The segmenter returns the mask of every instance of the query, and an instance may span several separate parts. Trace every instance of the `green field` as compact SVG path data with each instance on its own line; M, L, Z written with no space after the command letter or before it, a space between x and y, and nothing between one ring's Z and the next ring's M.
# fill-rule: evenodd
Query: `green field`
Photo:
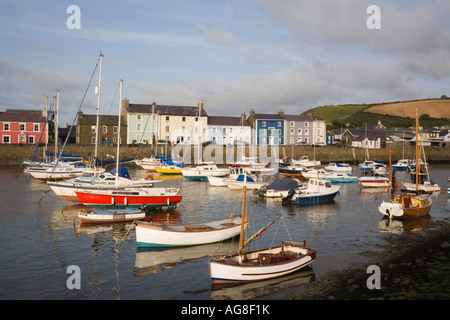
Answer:
M362 127L366 125L377 124L379 120L386 128L405 127L410 127L415 125L415 118L394 116L365 112L364 110L374 105L372 104L347 104L349 105L325 106L317 107L309 110L303 113L304 115L309 114L320 117L326 121L327 125L327 129L335 129L348 126L351 127ZM420 125L425 127L450 126L450 119L439 118L420 117Z

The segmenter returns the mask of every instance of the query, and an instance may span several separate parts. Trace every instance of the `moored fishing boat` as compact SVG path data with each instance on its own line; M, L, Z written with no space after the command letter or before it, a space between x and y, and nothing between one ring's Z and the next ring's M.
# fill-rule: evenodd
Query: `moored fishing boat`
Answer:
M331 182L324 179L310 179L306 188L302 188L292 189L287 192L282 192L282 204L286 205L290 203L305 204L312 204L325 202L334 200L334 199L339 193L340 189L340 185L332 185Z
M328 165L323 168L328 171L341 172L350 172L354 169L348 164L336 163L329 163Z

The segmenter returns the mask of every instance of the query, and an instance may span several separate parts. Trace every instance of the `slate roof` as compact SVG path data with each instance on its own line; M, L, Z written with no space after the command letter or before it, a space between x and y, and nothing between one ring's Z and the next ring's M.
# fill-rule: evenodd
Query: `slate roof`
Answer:
M154 111L155 113L159 113L161 115L166 115L187 116L198 116L198 107L186 106L182 106L160 105L156 105ZM129 113L152 113L152 104L129 104L127 111ZM208 116L206 111L202 108L201 116Z
M103 125L116 126L118 125L118 116L116 115L100 115L99 121L99 125ZM88 115L84 114L80 117L78 117L78 124L81 125L96 125L97 117L96 115ZM122 118L121 122L121 126L125 125Z
M208 119L208 125L214 125L233 126L241 126L241 117L220 116L209 116ZM250 125L247 120L244 120L243 126L250 126Z
M45 118L42 114L42 111L34 110L7 109L5 112L0 112L0 121L9 122L24 122L41 123L45 123L46 119Z

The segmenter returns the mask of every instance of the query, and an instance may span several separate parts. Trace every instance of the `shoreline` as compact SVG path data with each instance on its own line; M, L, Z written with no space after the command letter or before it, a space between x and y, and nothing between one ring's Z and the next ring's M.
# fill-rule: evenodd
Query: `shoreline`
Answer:
M364 254L373 257L364 264L360 264L349 270L331 271L325 274L322 278L311 283L304 289L292 288L282 292L273 293L262 296L258 300L407 300L450 300L450 222L437 222L431 224L431 230L421 233L403 233L399 235L386 235L387 245L382 250L375 252L368 252ZM380 269L380 289L369 289L366 282L373 273L367 273L368 265L377 265Z

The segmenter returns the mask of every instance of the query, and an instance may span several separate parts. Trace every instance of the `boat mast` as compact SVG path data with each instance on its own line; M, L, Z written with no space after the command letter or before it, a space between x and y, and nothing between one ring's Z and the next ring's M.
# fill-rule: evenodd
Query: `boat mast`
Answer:
M97 88L96 89L96 93L98 97L97 108L96 130L95 150L94 161L94 173L96 170L96 164L98 156L98 151L99 123L100 112L101 92L102 72L102 66L103 58L104 54L100 53L100 60L99 83Z
M245 170L243 170L244 174L243 191L243 200L242 209L241 228L240 236L239 249L239 264L243 263L242 262L243 246L244 231L245 213L246 198L247 186L247 176Z
M45 130L45 135L46 139L44 151L43 158L43 162L46 163L47 161L46 162L47 157L46 156L46 152L48 148L48 111L48 97L46 94L45 99L45 117L46 121Z
M123 79L121 79L120 82L120 87L119 102L119 106L118 125L118 135L117 146L116 163L116 167L115 186L117 187L118 182L119 164L119 151L121 139L120 133L121 131L121 119L122 101L123 81Z
M416 137L416 167L415 171L416 177L416 192L418 192L418 180L419 164L418 147L418 110L416 107L416 133L415 131Z
M56 98L57 100L56 105L55 124L55 162L57 161L58 155L58 130L59 122L58 124L59 112L59 99L60 93L58 89L57 94L57 98L54 97L54 102Z

